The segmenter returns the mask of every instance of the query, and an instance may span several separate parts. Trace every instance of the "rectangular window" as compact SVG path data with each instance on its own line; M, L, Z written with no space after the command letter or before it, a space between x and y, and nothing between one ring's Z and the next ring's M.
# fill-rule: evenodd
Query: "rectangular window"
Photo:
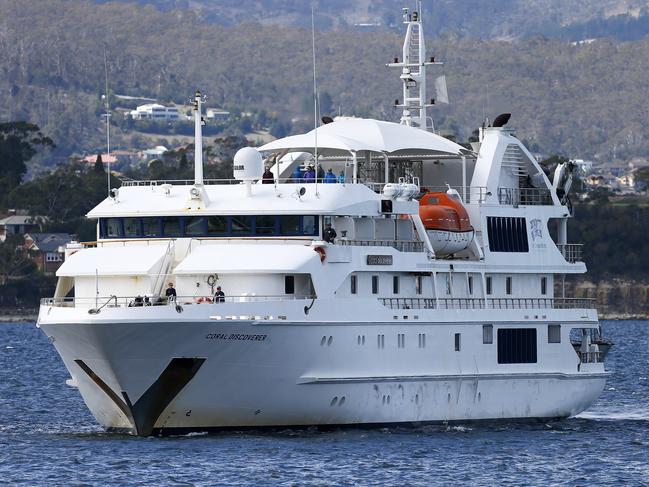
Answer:
M124 236L132 238L135 237L139 237L141 233L140 232L140 218L124 218L123 222L124 228Z
M207 227L208 235L213 236L220 236L227 235L228 232L227 217L223 216L209 216L207 220Z
M120 219L116 218L109 218L105 220L105 236L109 238L121 237L122 235L121 227L121 223Z
M379 292L379 276L375 275L373 275L372 278L372 294L378 294Z
M420 295L423 291L423 277L421 276L415 276L415 290L416 294Z
M541 280L541 293L542 295L546 295L547 293L547 277L542 277Z
M180 219L177 217L162 217L163 232L163 236L168 237L173 237L180 236L181 232L180 231Z
M280 233L282 235L298 235L300 232L300 217L296 215L285 215L279 217Z
M393 276L393 294L399 294L400 290L399 289L399 276Z
M561 343L561 325L548 325L548 343Z
M468 293L469 295L473 295L473 276L468 276L467 282L468 288Z
M317 216L302 216L302 233L305 235L317 235Z
M350 290L351 294L357 294L357 276L355 275L351 275L350 278Z
M457 351L459 352L461 348L461 334L459 333L455 333L454 346L455 351Z
M294 294L295 292L295 277L292 275L286 275L285 278L285 294Z
M519 328L517 329L498 329L498 364L537 363L537 337L535 328Z
M184 222L185 224L184 234L187 236L200 236L206 233L205 223L205 219L201 217L187 217Z
M507 295L511 295L512 293L512 277L506 277L506 293Z
M160 218L151 217L149 218L141 218L142 228L142 232L143 236L148 237L157 237L161 236L160 223Z
M262 215L264 216L256 216L256 235L276 235L276 216Z
M491 252L528 252L529 248L526 223L525 217L487 217L487 228L489 248Z
M487 276L486 279L486 293L487 295L491 295L492 293L492 278L491 276Z
M446 293L447 295L451 295L452 293L452 284L451 277L450 273L448 274L446 274Z
M252 235L252 216L240 215L238 216L231 216L231 232L233 236Z
M493 325L489 324L485 324L484 326L483 324L483 344L493 344Z

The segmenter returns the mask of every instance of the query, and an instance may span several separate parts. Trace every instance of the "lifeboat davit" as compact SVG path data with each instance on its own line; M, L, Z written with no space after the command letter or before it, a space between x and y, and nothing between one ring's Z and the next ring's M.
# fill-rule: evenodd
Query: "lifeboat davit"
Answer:
M436 255L443 256L453 254L468 248L474 237L475 231L471 225L468 213L458 192L452 188L445 192L433 192L425 194L420 200L419 213Z

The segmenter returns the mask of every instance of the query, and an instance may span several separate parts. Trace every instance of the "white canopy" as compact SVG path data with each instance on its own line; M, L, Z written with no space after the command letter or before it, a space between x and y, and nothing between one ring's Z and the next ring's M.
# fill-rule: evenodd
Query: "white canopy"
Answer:
M317 129L317 144L319 149L327 150L356 151L370 151L391 154L409 152L428 152L434 154L441 154L460 155L465 149L456 143L430 132L417 128L400 124L372 119L347 118L337 120L319 127L305 134L288 137L271 142L259 148L260 151L276 151L280 150L303 151L311 151L315 146L315 133Z
M218 273L246 273L259 274L263 273L306 272L315 264L320 265L319 255L312 247L298 244L293 245L265 244L232 244L228 245L218 244L204 244L194 248L191 252L174 270L175 275L188 275Z
M133 276L159 273L167 249L167 245L153 245L147 246L131 245L127 246L111 246L83 249L67 257L65 261L55 274L60 277L74 277L99 275L104 276Z

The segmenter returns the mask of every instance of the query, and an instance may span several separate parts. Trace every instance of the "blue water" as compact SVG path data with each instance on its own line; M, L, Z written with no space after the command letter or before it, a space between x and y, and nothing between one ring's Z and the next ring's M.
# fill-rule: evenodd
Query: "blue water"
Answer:
M66 386L67 373L55 350L41 332L30 324L0 325L0 483L31 485L351 485L447 485L451 484L492 485L641 485L649 482L649 321L604 322L605 334L617 343L609 355L608 368L614 373L599 401L578 417L553 423L434 426L370 430L250 432L158 438L141 438L104 433L95 423L75 389Z

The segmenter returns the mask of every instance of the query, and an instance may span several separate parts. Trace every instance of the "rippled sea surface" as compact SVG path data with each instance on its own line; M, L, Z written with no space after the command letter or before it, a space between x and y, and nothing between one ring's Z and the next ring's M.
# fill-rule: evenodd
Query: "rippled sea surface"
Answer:
M68 375L53 347L33 324L0 324L0 483L35 485L211 485L239 484L254 485L455 485L459 484L484 485L649 485L649 321L603 322L605 334L617 343L608 357L608 369L614 373L600 399L586 412L573 419L549 423L502 423L367 430L250 432L156 438L142 438L105 433L95 423L76 390L64 385Z

